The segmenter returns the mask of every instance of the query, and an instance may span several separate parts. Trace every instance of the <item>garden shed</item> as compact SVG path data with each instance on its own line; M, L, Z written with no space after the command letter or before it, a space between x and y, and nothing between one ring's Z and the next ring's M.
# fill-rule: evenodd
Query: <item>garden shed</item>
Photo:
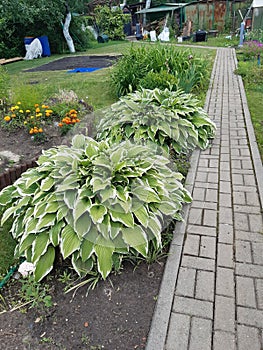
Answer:
M253 12L252 17L252 30L261 29L263 28L263 0L253 0L252 5Z

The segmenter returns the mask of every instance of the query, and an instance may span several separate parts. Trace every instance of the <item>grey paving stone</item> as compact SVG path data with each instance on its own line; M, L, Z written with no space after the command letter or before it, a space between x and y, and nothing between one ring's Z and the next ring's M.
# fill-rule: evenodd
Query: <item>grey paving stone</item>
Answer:
M263 269L263 243L260 243L252 242L252 252L253 262L256 264L261 264Z
M225 207L232 207L232 198L231 194L225 193L220 193L219 197L219 201L220 205L224 206Z
M262 328L263 322L263 314L262 310L255 309L238 306L237 309L237 322L240 324Z
M249 327L242 325L238 325L237 328L237 336L238 350L261 350L260 332L257 328Z
M209 159L209 162L208 167L211 168L218 168L219 163L218 159Z
M246 201L245 192L234 191L233 194L233 200L234 204L246 205Z
M234 281L234 271L235 270L227 268L219 267L217 268L216 283L216 294L225 296L232 297L234 298L235 294Z
M207 172L202 171L201 172L199 168L196 175L195 181L203 182L207 182L208 180L207 181L208 176Z
M249 223L249 227L251 232L256 232L263 233L263 226L262 215L259 211L258 214L259 215L250 214L248 215Z
M181 264L181 266L198 269L208 271L214 271L215 269L215 260L211 259L204 258L200 257L190 256L183 256Z
M212 202L217 202L218 200L218 191L214 189L207 189L206 192L205 199L204 197L205 201Z
M202 257L205 257L215 259L216 247L216 238L214 237L202 236L201 239L200 250L200 254L198 254Z
M237 276L236 279L236 286L237 304L241 306L256 308L256 299L254 281L252 278L245 277L241 276Z
M234 333L235 331L235 300L236 299L227 297L216 295L215 302L215 310L214 329L217 330L221 330L230 332Z
M175 294L178 295L185 296L194 297L195 285L196 274L196 270L187 268L181 267L179 271L179 274L176 286Z
M190 316L176 313L174 313L172 311L170 321L165 350L176 350L174 349L187 350L188 348L188 340L190 332Z
M210 301L214 302L214 285L215 273L213 272L198 270L197 273L196 286L196 290L195 297L198 299Z
M253 185L254 186L256 185L255 180L255 176L253 175L243 175L244 179L244 184L249 186Z
M235 235L237 240L245 240L253 242L263 242L263 235L259 233L251 232L250 232L239 230L240 231L236 231Z
M216 227L217 223L217 211L215 210L204 209L203 222L204 225L207 226Z
M238 241L235 242L236 254L236 261L241 262L252 263L252 253L251 244L250 242L238 240Z
M212 227L208 227L193 225L188 225L187 229L187 233L194 234L202 235L207 236L216 236L216 228Z
M239 185L233 185L233 191L237 191L249 193L256 193L257 191L257 190L256 186L247 186L243 185L245 186Z
M200 237L196 235L187 234L187 235L184 247L184 254L190 255L194 255L198 256L199 255Z
M240 213L253 214L259 214L261 210L259 206L245 205L234 205L233 210L234 208L234 212Z
M233 226L228 224L219 224L218 231L218 241L221 243L233 244Z
M218 173L215 173L212 172L208 173L208 176L207 181L210 183L216 183L217 185L218 181Z
M219 223L222 224L233 224L233 213L232 208L228 208L220 205L224 205L225 204L220 202L219 215Z
M217 211L217 203L213 202L201 201L195 200L191 203L191 207L194 208L204 209L208 209L212 210Z
M173 312L181 313L204 318L211 319L213 318L213 303L208 301L199 300L191 298L178 296L175 296L174 299L173 308Z
M236 347L235 334L223 331L216 331L214 332L213 345L213 349L211 350L236 350Z
M256 291L257 305L258 308L263 310L263 279L256 279L255 282Z
M235 160L235 159L231 161L232 169L241 169L241 160Z
M230 171L226 171L221 169L220 172L220 180L223 181L231 181Z
M194 188L193 193L193 200L197 200L202 201L205 199L205 189L203 188Z
M259 278L263 278L263 271L262 266L258 265L251 264L245 263L238 263L237 261L236 266L236 274L239 275L243 276Z
M218 266L233 268L234 263L233 256L233 246L231 245L220 243L218 245L218 251L217 262Z
M234 216L234 225L236 230L244 230L249 231L249 227L248 216L247 217L246 213L236 213L235 211Z
M238 185L242 185L246 184L244 182L243 175L239 174L233 174L232 177L233 184Z
M231 193L231 182L225 181L220 181L219 188L220 188L220 192L223 193Z
M211 320L204 319L202 318L194 317L192 318L191 327L191 333L189 346L189 350L211 350L212 342L212 324Z
M195 187L208 188L216 189L218 188L218 184L216 183L201 182L197 182L197 180L195 183Z
M250 159L248 160L241 160L242 168L243 169L253 169L252 161Z
M247 205L260 206L260 204L258 194L257 192L253 193L254 192L248 192L244 194L246 195L246 201Z
M195 208L191 208L190 211L188 221L191 224L200 225L202 221L202 217L203 213L202 209Z

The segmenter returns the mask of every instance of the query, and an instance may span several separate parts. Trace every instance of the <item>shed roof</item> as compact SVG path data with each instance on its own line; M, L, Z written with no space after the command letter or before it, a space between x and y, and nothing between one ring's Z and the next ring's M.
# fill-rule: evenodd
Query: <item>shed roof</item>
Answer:
M187 5L186 3L180 3L176 4L172 5L174 6L168 5L170 6L164 5L163 5L151 8L146 9L146 8L136 12L138 14L154 13L158 12L162 12L173 11L177 9L181 8Z
M252 4L252 8L254 8L263 7L263 0L253 0Z

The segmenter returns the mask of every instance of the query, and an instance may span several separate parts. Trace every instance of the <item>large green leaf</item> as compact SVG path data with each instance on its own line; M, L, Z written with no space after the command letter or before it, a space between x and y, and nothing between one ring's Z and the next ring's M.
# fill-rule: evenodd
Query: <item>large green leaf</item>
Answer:
M52 270L55 257L55 250L53 246L49 246L45 254L41 256L37 263L36 264L36 268L34 273L35 279L38 283L40 281Z
M147 227L148 226L149 214L145 206L143 205L141 205L138 209L133 212L136 217L140 223L141 224L145 227Z
M62 221L59 221L61 222L57 222L54 226L52 226L49 232L49 235L50 241L54 247L58 246L60 240L60 236L62 229L65 225L66 224Z
M111 219L115 222L119 222L123 224L128 227L133 227L134 225L134 219L132 214L130 213L124 213L113 211L110 212Z
M72 228L72 227L68 225L63 228L61 236L61 252L64 259L65 259L73 253L74 251L79 250L81 241L79 240L78 236Z
M112 256L114 252L114 247L112 243L108 240L104 239L101 235L97 241L94 247L94 250L97 257L98 270L100 273L103 279L107 279L106 278L111 271L113 262L112 260Z
M147 187L139 186L137 187L132 189L132 193L143 202L149 203L152 202L160 202L160 199L156 192L150 187Z
M24 234L19 244L19 247L18 252L19 256L23 254L22 253L30 247L31 247L33 243L36 238L37 237L33 234Z
M41 191L49 191L53 186L55 182L54 178L53 178L49 176L45 178L44 178L41 183L40 187Z
M97 204L99 205L93 205L89 208L90 216L94 224L98 223L102 223L103 219L107 212L107 210L105 206L101 205Z
M56 217L56 213L49 213L39 218L38 219L38 223L36 229L38 231L45 227L52 226L54 224Z
M141 227L136 225L134 228L123 228L122 231L122 235L123 239L127 245L135 249L144 256L146 257L148 252L148 242L146 234Z
M48 232L44 231L37 235L35 241L34 239L34 243L32 245L32 261L34 264L39 260L40 256L44 254L46 251L50 242L49 236Z
M15 187L13 186L6 186L0 193L0 205L4 207L8 205L7 204L11 203L13 199L12 197L13 191L14 193Z
M86 234L88 233L91 226L91 220L90 215L88 211L86 211L79 217L74 222L74 229L80 239Z

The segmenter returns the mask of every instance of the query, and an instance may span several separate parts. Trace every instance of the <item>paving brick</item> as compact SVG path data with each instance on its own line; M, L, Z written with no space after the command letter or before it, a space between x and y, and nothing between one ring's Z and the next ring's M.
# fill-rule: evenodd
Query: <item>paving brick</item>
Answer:
M196 292L195 297L198 299L210 301L214 301L214 280L215 276L214 272L212 272L199 270L197 271L196 288Z
M216 330L220 330L232 332L234 333L235 331L235 302L234 298L230 298L216 295L215 304L215 310L214 329Z
M250 231L253 232L258 232L262 233L263 231L263 227L262 214L254 215L255 214L250 214L248 215Z
M189 223L198 225L198 224L200 225L202 221L202 217L203 213L202 214L202 209L192 208L190 208L190 211L188 221Z
M208 175L207 181L210 183L218 183L218 173L214 173L210 172Z
M225 181L220 181L220 186L219 184L220 192L223 193L231 193L231 182Z
M211 302L198 300L196 299L178 296L174 297L173 307L173 311L175 312L187 314L193 316L201 317L211 319L213 318L213 303Z
M215 210L204 209L203 224L206 226L216 227L217 223L217 211Z
M233 243L233 226L228 224L219 224L218 231L218 240L220 243L224 243L231 244Z
M236 253L236 261L241 262L252 263L252 253L251 246L250 242L237 240L235 243Z
M263 310L263 279L256 279L255 282L256 292L257 304L258 308Z
M236 350L235 337L235 335L234 334L222 331L216 331L214 332L213 345L213 350Z
M233 246L231 245L220 243L218 245L218 251L217 262L218 266L233 268L234 263L233 256Z
M200 158L198 166L207 167L208 167L208 160L206 159Z
M187 350L188 348L188 341L190 330L190 316L176 313L174 313L172 311L171 315L169 327L165 349L166 350L175 350L176 348L182 350Z
M225 296L232 297L234 298L235 294L234 281L234 270L232 269L219 267L217 268L216 283L216 294Z
M211 259L204 258L200 257L190 256L183 256L181 265L185 267L194 268L203 270L208 271L214 271L215 269L215 260Z
M188 225L187 229L187 233L194 234L209 236L216 236L216 228L212 227L197 226L193 225Z
M189 346L189 350L211 350L212 342L212 324L211 320L204 319L202 318L194 317L192 318L191 327L191 333Z
M257 190L256 186L249 186L235 185L234 183L233 187L233 191L235 191L246 192L250 194L251 193L256 193L257 191Z
M232 177L233 184L238 185L242 185L246 184L244 182L243 175L239 174L233 174Z
M241 156L246 156L250 157L250 152L248 148L243 148L245 149L241 148L240 150Z
M179 274L176 286L175 294L178 295L185 296L194 297L196 270L192 269L181 267L179 271Z
M206 189L209 188L216 189L218 188L218 184L217 183L199 182L196 181L195 183L195 187L206 188Z
M260 333L258 329L252 327L248 327L243 325L238 325L237 328L237 338L238 350L261 350Z
M260 213L260 208L259 206L245 205L234 205L233 210L234 208L234 212L240 213L251 214L256 214ZM253 218L252 219L253 221Z
M221 169L220 172L220 180L223 181L231 181L230 171L226 171Z
M246 205L246 199L245 194L244 192L240 192L234 191L233 194L233 200L234 204Z
M198 256L199 254L200 237L196 235L192 235L188 234L187 235L184 247L184 254L190 255L194 255Z
M212 202L217 202L218 200L218 191L214 189L208 189L206 190L205 201Z
M262 310L260 310L238 306L237 309L237 321L238 323L250 326L259 327L257 328L262 328L263 322L263 314Z
M244 230L249 231L249 229L248 216L244 213L236 213L235 211L234 216L234 225L236 230Z
M254 193L249 192L245 194L246 196L246 201L247 205L260 206L259 197L258 198L258 193L254 192L256 193Z
M194 188L193 193L193 199L196 200L203 201L205 198L205 189L203 188Z
M200 168L199 168L196 175L195 181L203 182L207 182L208 174L205 172L200 171Z
M233 224L233 215L232 208L228 208L223 206L221 206L221 202L220 201L219 216L219 223L226 224Z
M263 265L263 243L260 243L252 242L252 255L253 261L255 264L259 264ZM263 266L262 267L263 269Z
M233 160L231 161L232 169L241 169L241 160Z
M256 308L256 299L254 282L252 278L237 276L236 279L236 286L237 304L241 306Z
M240 231L236 231L235 235L237 240L245 240L253 242L263 242L263 235L259 233L243 231L239 230Z
M218 163L219 165L218 159L209 159L209 163L208 167L211 168L218 168Z
M230 166L229 161L220 161L220 169L221 169L226 172L230 171Z
M236 266L236 274L238 275L252 277L259 278L263 278L263 271L262 266L258 265L251 264L245 263L238 263L237 261Z
M253 185L254 186L256 185L255 180L255 176L253 175L243 175L244 180L244 184L249 186Z
M221 206L228 207L232 207L232 198L231 194L225 193L220 193L219 198L219 202Z
M208 209L212 210L217 211L217 203L211 202L207 202L194 200L191 204L191 207L194 208L204 209Z
M253 169L253 165L251 160L241 160L242 168L243 169Z
M201 236L200 253L198 254L202 257L205 257L215 259L216 243L216 238L214 237Z

